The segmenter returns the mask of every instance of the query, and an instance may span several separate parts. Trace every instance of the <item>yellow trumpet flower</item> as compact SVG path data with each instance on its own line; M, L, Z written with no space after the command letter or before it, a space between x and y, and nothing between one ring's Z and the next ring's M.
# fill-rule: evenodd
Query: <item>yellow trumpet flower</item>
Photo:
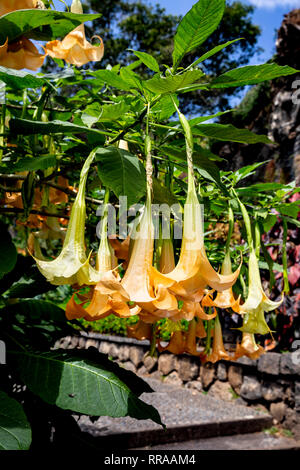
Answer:
M69 63L77 66L81 66L92 61L99 61L102 59L104 52L104 47L102 39L98 36L96 36L100 42L100 46L94 46L86 40L85 29L84 24L81 24L67 35L62 41L57 40L51 41L46 44L45 49L52 58L62 59ZM71 12L79 14L83 13L82 6L80 0L73 0L71 7Z
M234 312L239 313L240 311L240 296L236 299L233 294L232 288L231 287L222 292L218 292L213 302L214 306L218 308L225 309L231 308ZM222 265L221 274L224 275L228 275L232 274L232 268L229 250L225 255L225 257Z
M244 332L242 338L241 344L238 343L236 349L234 359L236 360L241 357L243 356L247 356L249 358L254 360L258 358L263 354L265 353L265 351L263 347L259 345L257 345L255 339L254 334Z
M214 363L219 361L220 360L229 360L230 358L229 354L226 351L224 346L222 334L222 330L220 322L218 315L217 315L215 319L214 331L213 342L213 346L212 351L209 355L205 357L205 362L210 362Z
M38 50L35 46L30 40L23 36L18 40L8 44L8 39L4 44L0 46L0 65L5 67L14 69L19 70L24 68L36 71L41 67L47 54L40 54Z
M280 301L275 302L270 300L265 293L262 287L257 257L253 246L250 250L249 261L249 282L248 295L245 303L240 306L240 312L244 317L243 325L239 330L251 334L260 334L264 335L270 333L271 331L265 320L264 312L268 312L274 310L280 306L283 300L283 296Z
M89 264L89 259L86 255L84 236L86 211L85 196L85 190L86 182L90 165L95 155L95 150L89 156L83 166L80 177L80 182L78 192L73 205L67 230L61 253L57 258L51 261L35 258L38 268L48 281L55 285L70 284L76 284L80 285L87 284L95 284L99 281L100 277L99 273Z

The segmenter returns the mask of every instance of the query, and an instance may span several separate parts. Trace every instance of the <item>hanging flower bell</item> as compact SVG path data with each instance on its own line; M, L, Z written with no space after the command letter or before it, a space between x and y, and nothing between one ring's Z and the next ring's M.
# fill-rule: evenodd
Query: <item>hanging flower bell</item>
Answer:
M104 52L104 47L102 39L98 36L96 36L100 42L100 46L94 46L86 40L85 29L84 24L81 24L71 32L61 41L57 40L51 41L46 44L45 49L50 57L64 60L68 63L77 66L81 66L92 61L99 61L102 59ZM83 14L82 6L80 0L73 0L71 7L71 13Z
M242 340L241 343L238 343L236 349L234 359L236 360L241 357L246 356L249 358L254 360L259 358L261 355L265 353L265 349L261 346L256 343L255 339L254 334L243 332Z
M100 277L99 273L89 264L89 257L86 256L84 237L86 212L85 195L85 189L89 168L94 158L95 152L94 150L87 159L81 171L79 189L72 208L64 242L61 253L55 260L49 261L39 258L35 258L38 268L48 281L55 285L70 284L84 285L95 284L99 281Z
M39 69L42 66L47 53L41 55L38 50L34 44L30 40L23 36L19 39L11 43L8 43L8 39L4 44L0 46L0 66L2 66L16 70L27 69L35 71Z

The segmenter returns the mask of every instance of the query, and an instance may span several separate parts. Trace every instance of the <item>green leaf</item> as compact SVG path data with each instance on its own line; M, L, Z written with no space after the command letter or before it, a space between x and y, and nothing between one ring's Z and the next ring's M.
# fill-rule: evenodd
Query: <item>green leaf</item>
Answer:
M168 204L166 205L171 206L174 204L179 204L179 202L175 195L159 180L157 178L153 178L153 203L156 204Z
M63 409L67 409L77 413L81 413L94 416L107 416L116 417L129 416L139 419L151 419L161 425L159 413L151 406L140 400L124 381L119 378L118 373L119 368L112 362L108 360L99 353L92 355L93 359L90 359L89 351L70 351L56 350L43 353L35 353L23 351L12 351L7 353L8 364L16 367L21 379L33 393L39 396L47 403L54 404ZM121 371L123 378L126 371Z
M300 209L299 204L299 200L298 203L287 203L278 205L276 208L280 213L281 214L291 217L297 220L299 213Z
M196 82L201 77L205 74L200 70L190 70L192 71L187 71L180 75L170 76L165 77L155 76L152 78L143 82L143 86L154 93L159 94L168 93L172 93L179 89Z
M262 192L267 192L271 191L273 192L279 189L285 188L286 186L280 183L274 183L259 183L246 187L236 188L236 192L240 195L245 196L250 195L256 195L257 197L257 193Z
M29 38L46 41L62 38L82 23L87 21L91 21L101 17L101 14L86 14L65 13L52 10L32 9L26 10L17 10L0 17L0 44L4 44L8 38L9 43L23 35Z
M121 117L129 110L129 106L123 101L117 104L105 105L101 105L97 101L86 107L81 117L83 123L89 127L98 122L105 122L105 121L109 122L117 120Z
M266 218L265 218L262 223L263 227L265 233L269 232L273 226L274 226L278 219L276 215L274 214L268 214Z
M96 160L98 163L98 170L99 176L104 185L111 189L117 197L122 196L127 196L128 200L127 202L129 207L134 203L138 202L145 193L146 189L146 176L144 167L137 157L131 154L128 151L112 146L105 148L98 148L96 155Z
M0 248L1 246L0 253L0 279L7 273L13 270L16 264L17 260L17 252L15 246L12 241L10 235L6 229L5 225L0 222Z
M94 83L92 82L97 82L96 85L99 86L99 81L110 86L123 90L128 91L131 89L131 85L129 84L124 80L115 72L108 70L102 70L94 72L91 74L97 78L93 80L86 80L81 83L86 84L92 85Z
M44 155L44 156L29 158L31 157L27 157L23 158L13 165L13 170L14 172L25 171L31 171L44 170L56 166L56 155Z
M170 118L176 111L176 109L173 100L174 100L178 107L179 103L177 96L175 94L173 95L165 95L161 97L157 103L151 108L151 112L155 115L155 117L158 122L166 120Z
M31 429L21 404L16 400L10 397L2 391L0 391L0 450L28 450L31 444Z
M197 154L196 151L193 156L193 162L199 173L204 178L215 183L224 190L226 190L220 179L220 170L213 161L209 160L205 152L202 155L198 150ZM182 161L186 164L186 154L185 150L180 149L168 146L164 146L160 149L172 159L176 161Z
M252 132L246 129L239 129L230 124L225 125L212 123L214 124L202 124L195 126L193 126L192 131L194 135L200 135L218 140L224 141L244 143L250 144L263 143L267 144L273 142L265 135L259 135Z
M239 39L232 40L225 43L217 46L212 49L203 55L192 64L191 65L190 67L193 67L209 58L222 50L227 47L234 43L244 38L237 38Z
M267 64L251 66L247 66L234 69L216 78L211 82L210 87L213 88L219 88L236 87L248 85L252 85L260 83L265 81L270 80L283 76L287 76L299 72L296 70L288 66L280 66L274 63L270 64Z
M33 347L39 350L46 350L53 346L58 339L65 336L74 334L74 329L67 323L64 310L51 302L33 299L31 300L26 300L16 303L7 305L3 311L5 315L1 324L1 330L5 336L6 331L10 337L15 337L19 343L26 347L31 348Z
M173 65L176 69L184 55L193 50L203 43L216 29L222 18L225 7L225 0L199 0L183 18L178 27L174 40Z
M73 123L56 120L48 122L37 121L33 121L22 119L17 118L10 120L10 132L17 134L29 135L36 134L44 135L55 134L93 134L102 135L109 134L109 132L102 131L100 130L74 124Z
M20 71L0 66L0 80L4 82L9 87L13 89L18 89L37 88L41 87L45 84L46 80L43 78L39 78L36 76L24 71Z
M131 49L128 50L132 51L149 69L159 73L160 71L159 65L155 58L149 54L145 52L136 51Z
M243 179L255 173L255 170L261 166L267 163L269 161L266 161L262 162L258 162L251 165L248 165L243 167L232 173L232 175L230 175L236 184L237 183Z

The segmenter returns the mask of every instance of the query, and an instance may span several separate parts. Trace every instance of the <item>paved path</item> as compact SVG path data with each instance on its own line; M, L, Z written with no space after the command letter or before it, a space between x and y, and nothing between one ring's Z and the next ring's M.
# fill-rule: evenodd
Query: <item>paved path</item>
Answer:
M93 423L87 416L81 416L78 423L83 431L91 435L101 446L127 449L132 448L160 445L213 437L259 432L272 425L272 419L269 415L245 406L223 401L199 392L176 387L153 379L146 379L155 392L141 395L141 399L157 408L167 428L166 432L158 425L149 420L136 420L128 417L124 418L116 418L102 417Z

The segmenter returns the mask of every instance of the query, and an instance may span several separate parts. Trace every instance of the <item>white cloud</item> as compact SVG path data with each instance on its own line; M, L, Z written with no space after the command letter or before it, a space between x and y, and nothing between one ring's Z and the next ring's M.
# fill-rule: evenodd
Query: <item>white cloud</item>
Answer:
M299 9L299 0L248 0L251 4L259 8L272 9L274 9L278 7L298 7Z

